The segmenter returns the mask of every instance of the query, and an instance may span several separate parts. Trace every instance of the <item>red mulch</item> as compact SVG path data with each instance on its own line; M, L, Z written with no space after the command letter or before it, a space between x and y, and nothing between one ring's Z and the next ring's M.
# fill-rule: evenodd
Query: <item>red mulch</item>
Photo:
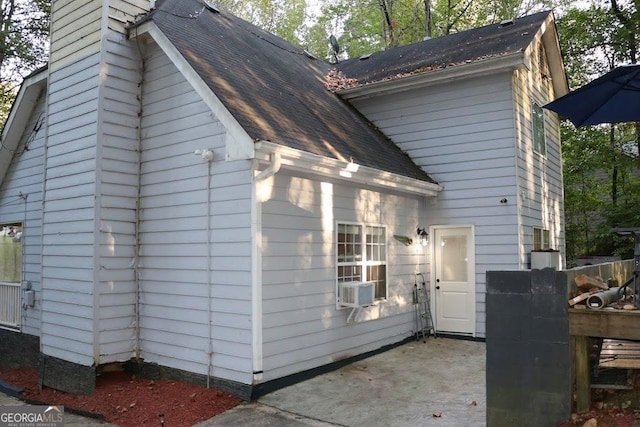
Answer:
M556 426L559 427L586 426L609 427L640 427L640 389L637 384L632 390L593 389L591 397L592 402L591 411L579 414L572 414L571 420ZM587 423L590 419L596 419L596 424L592 420L591 424Z
M640 412L636 411L625 411L617 408L603 409L598 409L594 408L592 411L585 413L572 415L572 420L558 425L557 427L563 427L584 426L589 420L593 419L597 422L589 424L585 426L594 427L636 427L640 426Z
M38 390L38 371L34 369L12 369L0 368L0 378L8 383L23 389L22 398L52 405L64 405L68 409L97 415L104 418L107 422L123 427L160 426L160 414L164 415L165 426L191 426L223 412L239 404L241 400L221 390L207 388L178 381L168 380L153 380L141 378L122 372L111 372L102 374L98 378L95 392L91 395L87 396L61 392L47 387Z

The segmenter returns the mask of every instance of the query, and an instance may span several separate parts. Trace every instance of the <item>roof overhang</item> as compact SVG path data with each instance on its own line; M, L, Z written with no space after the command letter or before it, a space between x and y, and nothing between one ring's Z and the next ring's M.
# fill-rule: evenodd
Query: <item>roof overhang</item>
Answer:
M278 160L280 168L286 169L336 180L346 181L364 187L375 188L420 196L435 196L444 188L440 185L376 169L291 148L268 141L259 141L255 144L256 158L261 163L269 164L275 156Z
M0 183L2 183L13 157L13 155L24 133L42 91L46 90L48 70L44 69L43 70L31 75L24 80L13 103L8 117L2 130L0 152Z
M129 38L136 38L148 35L167 56L208 106L225 128L227 133L225 158L229 160L252 159L254 155L254 147L252 139L232 114L210 88L158 26L152 21L147 21L139 25L133 26L129 32Z
M390 80L384 80L341 90L337 92L342 98L350 100L365 98L430 86L449 82L465 78L491 74L522 68L530 69L530 62L523 51L511 54L504 55L453 66Z
M541 27L540 33L545 50L547 53L547 59L550 70L553 85L556 98L564 95L569 92L569 87L559 42L559 38L554 18L551 12Z

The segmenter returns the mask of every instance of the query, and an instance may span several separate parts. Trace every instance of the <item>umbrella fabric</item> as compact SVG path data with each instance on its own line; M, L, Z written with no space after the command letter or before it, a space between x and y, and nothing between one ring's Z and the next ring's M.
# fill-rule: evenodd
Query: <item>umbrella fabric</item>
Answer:
M562 117L569 119L576 127L604 123L640 122L640 65L633 64L618 67L600 77L544 106L544 108L554 111Z

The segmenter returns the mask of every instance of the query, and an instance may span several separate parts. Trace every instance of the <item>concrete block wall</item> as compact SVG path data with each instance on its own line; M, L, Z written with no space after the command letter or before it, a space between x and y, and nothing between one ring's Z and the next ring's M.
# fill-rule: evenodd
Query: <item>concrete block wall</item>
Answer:
M487 422L488 427L515 426L526 427L553 426L570 418L572 398L571 371L571 354L567 302L567 278L565 272L548 269L539 270L487 272L487 334L486 338Z

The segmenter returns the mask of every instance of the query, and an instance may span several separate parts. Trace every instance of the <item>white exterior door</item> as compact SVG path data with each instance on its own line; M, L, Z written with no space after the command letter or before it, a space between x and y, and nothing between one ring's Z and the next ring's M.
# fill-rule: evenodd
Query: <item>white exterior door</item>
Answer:
M475 335L475 266L473 228L469 226L463 227L433 227L433 262L431 288L433 296L432 300L435 310L435 325L438 332Z

